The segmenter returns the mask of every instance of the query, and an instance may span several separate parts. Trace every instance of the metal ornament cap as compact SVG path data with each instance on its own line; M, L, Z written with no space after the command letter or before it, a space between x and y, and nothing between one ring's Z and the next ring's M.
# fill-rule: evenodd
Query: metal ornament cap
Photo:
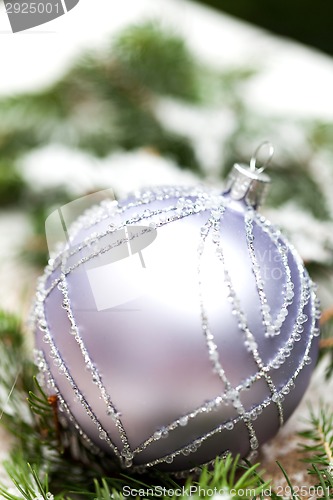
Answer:
M235 163L227 181L226 190L224 194L229 195L232 199L237 201L244 200L247 205L257 208L262 204L267 194L271 180L269 176L258 169L253 170L250 166Z
M237 201L244 200L247 206L251 206L256 209L262 204L267 194L271 180L269 176L263 172L268 165L272 158L274 153L274 147L270 141L264 141L256 148L248 166L243 164L235 164L227 180L225 195L229 195L233 200ZM266 149L267 149L267 156L261 167L257 168L257 162L260 151Z

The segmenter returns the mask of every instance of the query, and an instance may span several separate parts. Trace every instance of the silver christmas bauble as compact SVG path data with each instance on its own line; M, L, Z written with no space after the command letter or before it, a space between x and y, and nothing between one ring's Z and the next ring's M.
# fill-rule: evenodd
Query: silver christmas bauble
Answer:
M141 470L153 467L173 471L190 470L228 452L247 456L275 434L297 406L305 391L317 357L319 315L314 287L297 253L276 228L256 211L256 207L268 182L267 175L236 164L224 195L201 188L166 187L144 190L121 202L105 202L83 214L69 230L68 244L51 259L39 283L34 311L37 363L50 392L58 395L60 408L87 444L112 456L121 466Z

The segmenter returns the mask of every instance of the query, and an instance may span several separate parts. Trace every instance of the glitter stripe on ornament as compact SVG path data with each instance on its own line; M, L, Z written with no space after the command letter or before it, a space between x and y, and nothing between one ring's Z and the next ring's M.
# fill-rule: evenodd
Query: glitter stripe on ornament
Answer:
M72 239L79 233L81 229L89 229L109 218L113 218L118 215L123 213L129 209L139 207L157 200L165 200L171 197L177 197L181 196L185 193L189 196L199 196L202 191L198 188L187 187L181 190L172 186L158 189L155 188L150 191L137 191L134 195L136 198L135 202L131 202L120 206L116 200L104 200L99 204L93 206L88 209L72 223L69 230L70 236ZM59 253L61 253L61 249L59 249Z
M124 448L121 452L122 456L129 458L132 454L126 433L121 421L120 415L111 400L104 385L103 385L101 377L98 370L92 361L81 336L73 315L66 277L63 273L66 262L65 253L62 268L62 274L61 276L62 280L58 286L61 291L63 298L63 306L67 314L67 316L71 326L70 334L73 335L79 347L85 364L91 375L93 383L97 385L103 400L105 402L107 415L111 417L117 428Z
M231 384L220 362L217 346L214 340L214 337L209 326L208 316L205 309L203 295L202 291L201 264L203 254L206 240L212 229L212 235L211 239L213 243L219 245L221 240L220 231L220 225L225 212L225 206L220 204L218 209L215 209L210 212L210 217L206 223L201 227L200 234L200 242L198 246L198 266L197 270L199 290L199 295L202 329L206 342L209 358L213 365L214 369L224 384L228 401L233 405L237 412L241 415L245 413L245 409L239 397L239 393ZM249 434L249 439L251 450L257 449L259 444L254 428L249 420L243 419Z
M243 416L238 416L221 424L217 427L202 436L199 437L175 451L162 457L156 459L151 461L144 464L144 467L149 468L162 463L172 463L175 458L181 455L189 456L192 453L196 453L202 444L208 439L216 434L225 430L229 430L231 431L238 422L244 422Z
M271 397L267 397L264 401L256 406L249 412L224 422L205 434L197 438L191 443L189 443L172 453L146 463L142 466L149 468L164 462L168 463L172 463L173 459L182 454L186 456L197 451L204 442L211 437L225 430L232 431L237 423L241 422L245 423L256 419L250 415L255 415L257 416L262 413L263 409L269 406L273 402ZM253 435L254 439L251 448L251 452L256 450L258 447L257 438Z
M299 365L294 374L293 379L294 381L298 377L303 367L311 363L311 359L309 356L310 349L312 344L313 338L319 336L319 330L317 326L317 322L320 318L320 313L318 300L315 291L316 289L314 285L312 285L311 292L312 298L311 302L312 306L312 313L311 311L312 318L310 331L309 340L306 347L303 358L302 363Z
M144 219L148 219L157 216L166 216L168 212L173 211L177 212L173 216L169 216L158 221L147 227L140 233L132 235L129 237L121 238L116 242L105 247L97 252L93 252L87 256L79 260L78 262L64 270L65 277L66 276L76 269L90 261L90 260L103 254L123 244L128 243L134 238L137 238L148 232L153 228L160 227L171 222L178 220L198 212L194 212L194 208L188 207L179 212L177 206L172 206L164 209L157 210L141 218L137 217L124 221L123 223L115 228L96 234L92 237L88 238L81 244L68 254L68 259L74 256L85 248L109 234L129 226L133 223L140 222ZM54 259L53 265L46 269L46 273L50 276L54 271L58 269L62 262L58 259ZM60 278L57 278L45 292L47 297L51 292L60 282ZM203 206L200 210L201 211L207 210Z
M229 291L228 294L232 309L232 313L238 318L238 328L245 336L245 340L244 344L247 350L252 354L253 358L259 369L263 374L263 376L267 383L272 395L276 392L276 389L272 379L267 372L267 370L259 354L258 345L253 334L252 333L249 328L245 312L241 309L239 300L234 289L230 275L225 264L224 253L222 245L222 238L221 238L212 242L216 245L216 253L224 268L224 283ZM278 400L276 403L279 417L280 426L282 426L284 421L283 412L283 407ZM216 234L220 235L220 223L216 221Z
M35 349L34 352L34 357L35 363L44 379L41 384L42 386L44 385L52 389L55 393L59 402L58 408L62 413L62 411L67 414L67 417L78 433L80 437L91 452L96 455L100 456L104 455L102 451L97 447L82 429L76 420L62 396L60 392L50 371L50 369L42 351Z
M44 303L42 303L38 313L36 310L36 318L40 318L37 321L37 325L44 333L43 341L50 345L50 357L54 358L54 363L61 375L65 376L69 383L75 395L87 414L98 429L100 438L106 441L115 455L119 458L121 456L117 447L108 436L105 430L95 414L75 383L67 367L62 358L58 349L55 344L52 336L47 326L46 317L45 319Z
M139 207L144 204L148 204L155 201L163 201L172 197L178 199L177 206L173 205L163 209L152 211L148 214L144 212L141 215L135 214L137 216L128 221L126 221L118 225L112 225L111 230L100 234L96 233L85 240L86 242L71 254L69 256L75 255L78 250L82 250L86 245L97 237L103 236L118 229L120 229L133 222L137 222L147 218L173 210L179 211L180 208L181 215L188 215L205 210L221 202L222 196L214 192L208 193L200 188L181 188L168 187L148 192L150 194L147 199L147 192L143 191L135 194L139 197L135 202L130 202L123 205L118 205L118 209L112 211L112 216L117 216L123 214L129 209ZM100 210L99 206L90 208L88 216L84 214L79 217L75 223L69 230L70 238L73 239L72 230L75 235L80 229L88 229L108 218L110 215L109 211L99 216ZM196 203L191 200L185 198L184 193L187 196L197 198ZM75 232L71 229L74 227Z
M293 377L278 391L276 393L275 400L278 396L282 396L285 394L289 394L290 390L294 388L294 382L301 372L305 365L308 365L311 361L308 355L310 351L314 337L318 337L320 335L320 331L316 324L317 320L319 319L320 315L319 305L315 293L315 289L310 281L311 289L311 306L312 310L311 312L312 318L310 332L308 342L307 342L303 357L297 368L294 373Z
M279 232L267 232L277 251L280 256L282 265L283 265L285 271L286 279L283 303L274 322L270 312L270 306L269 306L265 291L265 284L261 274L260 266L257 259L254 244L253 223L255 216L255 210L251 207L249 207L245 215L245 230L249 254L251 259L253 273L255 277L256 285L261 305L261 310L266 337L272 337L280 334L281 327L285 320L288 314L288 306L292 304L294 295L293 290L294 286L291 279L291 271L288 262L287 254L288 250L287 246L283 245L279 242Z
M162 438L163 434L167 434L180 427L188 424L190 420L194 419L194 418L203 413L209 413L220 408L223 403L227 404L230 402L227 397L227 391L225 391L223 395L220 395L213 399L207 402L203 405L189 413L185 414L178 418L174 421L169 424L158 430L134 450L134 453L137 454L143 451L152 443ZM236 389L240 390L238 385Z
M222 198L220 194L214 193L208 194L201 188L184 187L180 188L171 186L149 191L135 192L136 200L120 206L115 200L110 201L104 200L100 205L96 205L85 211L70 227L68 232L71 240L78 234L81 229L89 229L110 217L114 218L124 213L131 208L141 207L142 205L151 203L155 201L164 201L170 198L178 198L178 202L182 199L190 203L193 201L184 199L184 195L196 198L199 203L202 207L194 210L195 213L210 207L206 204L212 205ZM127 221L118 225L113 224L111 230L99 235L95 233L85 241L89 242L97 236L105 235L109 232L122 228L130 222ZM147 218L147 214L144 213L140 215L136 214L132 221L133 222ZM155 215L170 210L175 210L176 206L172 206L157 212L150 215ZM63 248L59 248L58 254L62 254ZM85 244L78 249L82 250Z
M311 290L313 285L308 275L298 254L293 247L281 234L277 229L262 216L255 214L255 222L269 235L276 231L277 236L289 250L296 262L299 273L299 277L301 284L300 301L295 324L289 338L283 347L279 351L276 357L269 363L268 368L277 368L282 365L284 361L281 357L281 355L286 357L285 354L290 355L295 343L301 340L301 334L304 330L303 324L307 321L308 317L304 314L304 310L310 299L311 295ZM286 253L284 258L287 258ZM318 330L318 336L319 334L319 328Z
M198 246L198 265L197 269L199 290L199 295L201 319L201 326L205 339L209 358L214 368L214 372L219 376L227 390L230 390L232 386L226 375L225 371L220 362L216 343L214 341L214 337L209 326L207 314L204 307L204 302L202 292L202 283L201 262L205 244L207 238L214 223L214 219L210 218L201 228L201 235L200 242ZM224 213L224 206L218 215L222 218Z
M164 214L170 211L176 211L177 216L168 218L167 220L159 221L159 224L150 223L150 228L163 225L165 223L180 219L187 216L204 211L215 204L221 202L222 196L215 194L211 195L199 190L188 190L188 196L198 196L196 203L184 198L179 198L177 204L166 208L148 212L136 217L126 221L117 226L114 225L107 230L98 234L96 233L87 238L80 244L76 246L69 254L69 258L74 256L85 248L103 237L127 226L132 223ZM44 275L42 279L44 283L61 264L61 255L65 248L61 248L57 256L50 259ZM92 226L94 224L93 213L93 208L89 217L86 221L85 216L81 216L78 220L83 220L77 224L77 229L89 228L89 220ZM132 202L118 209L116 215L125 212L127 209L142 205L144 203L148 203L148 201L143 202L138 199L136 204ZM182 191L170 189L166 191L171 193L163 197L154 197L153 200L158 199L162 200L182 193ZM45 292L47 296L59 284L60 280L58 277ZM65 273L66 275L87 261L77 262L77 266L67 269ZM129 241L127 239L118 242L118 245ZM98 254L91 254L88 259L95 257ZM104 249L106 251L111 250L112 247ZM101 218L103 219L107 218L107 214ZM69 238L73 239L71 234Z
M134 454L137 454L143 451L152 443L162 438L163 433L165 435L181 426L185 426L191 420L203 413L208 413L218 409L224 404L230 403L230 399L228 397L228 392L226 389L223 394L216 397L193 411L186 414L169 424L158 430L134 450ZM249 389L250 385L248 383L239 385L235 388L239 393L245 389ZM253 378L251 385L256 381L261 379L264 375L258 372ZM226 425L227 430L231 430L233 427L229 420Z
M302 359L293 375L289 380L280 390L276 390L272 396L266 398L262 403L257 405L244 415L241 415L223 423L204 435L196 439L191 443L168 455L139 466L142 467L149 468L164 462L168 463L172 463L173 459L181 454L192 453L196 452L201 445L209 438L223 430L232 430L237 423L247 420L255 420L262 412L268 406L273 403L276 404L283 401L285 395L295 388L294 382L301 372L301 371L308 363L309 358L308 354L312 345L313 335L310 335L306 350ZM316 317L314 314L312 322L312 327L313 329L316 322ZM256 446L251 451L255 451L257 447Z
M163 431L168 433L182 425L185 420L187 422L203 412L208 412L218 408L229 399L226 398L227 391L225 391L224 395L217 397L194 411L183 416L158 431L133 451L137 454L144 450L153 442L161 438ZM264 371L260 371L247 379L236 387L236 391L240 392L245 389L250 389L253 383L265 377L266 371L267 369L271 369L273 364L281 356L281 349L278 354L268 365L263 367ZM281 390L273 393L275 395L274 399L279 399L284 395L288 394L292 388L293 382L291 378L291 381L284 385ZM310 281L304 277L302 290L310 290ZM312 323L312 327L313 336L318 336L320 332L318 328L315 327L315 318ZM301 370L308 362L306 354L305 359L299 366L297 370L297 377ZM255 410L249 412L252 420L258 416ZM308 353L311 347L312 337L311 337L306 348L306 352ZM310 297L307 297L302 304L301 311L308 302ZM313 308L312 313L314 318L316 313ZM294 328L294 333L297 331ZM281 366L282 362L278 365Z
M137 448L136 447L135 453L139 453L145 449L153 442L160 438L160 437L164 431L170 432L181 425L180 421L183 419L189 420L194 418L201 413L210 411L219 407L228 400L226 396L227 392L225 391L224 395L218 397L192 412L187 414L161 429L149 438ZM281 362L281 348L277 355L268 365L263 367L263 371L259 371L255 374L247 379L236 387L236 389L239 393L245 389L249 389L257 381L265 377L265 374L267 370L272 368L272 365L279 359ZM303 302L300 303L300 311L303 311L303 309L309 300L308 292L310 289L310 281L303 274L302 285L302 290L307 292L307 296L303 298ZM286 383L281 390L282 394L286 394L291 390ZM318 336L320 332L318 328L313 328L314 332L314 336ZM290 338L296 333L296 325ZM299 371L306 364L304 363L299 367ZM279 363L280 367L286 360L284 358L283 363ZM289 339L286 344L288 347ZM308 350L310 349L311 345L309 345ZM292 349L293 345L289 347Z
M215 464L215 459L214 459L204 463L199 467L196 467L179 472L172 472L172 474L175 478L180 479L184 479L188 478L189 474L199 475L202 471L202 468L205 467L212 469L214 468ZM222 454L219 458L222 460L226 459L230 452L228 449L227 451Z
M226 396L217 396L217 397L201 406L193 411L185 414L169 424L159 429L152 435L137 447L134 451L135 454L138 454L145 450L150 444L162 438L166 434L180 427L186 426L190 420L203 413L208 413L220 407L222 403L226 401Z
M308 279L306 279L305 275L301 275L301 295L296 320L294 325L290 336L286 342L283 347L281 347L275 357L268 363L267 367L270 371L273 367L273 369L277 369L285 363L286 358L290 356L295 345L295 342L301 341L301 332L304 330L302 324L307 321L307 317L304 313L305 307L308 305L310 297L308 293L310 290L310 284Z

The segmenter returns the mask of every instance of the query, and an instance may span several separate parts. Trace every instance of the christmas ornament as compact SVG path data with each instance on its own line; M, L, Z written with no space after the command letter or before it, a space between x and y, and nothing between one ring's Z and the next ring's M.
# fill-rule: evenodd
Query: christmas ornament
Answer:
M68 243L52 257L39 283L34 311L37 363L49 393L58 395L60 413L75 427L85 443L112 456L121 466L139 471L152 467L173 471L191 470L229 452L243 456L254 454L260 445L272 437L289 417L303 396L317 357L319 312L315 289L297 253L280 232L257 211L270 182L262 167L257 169L255 155L249 166L235 164L224 194L198 187L161 187L140 191L123 202L106 201L84 213L68 231Z

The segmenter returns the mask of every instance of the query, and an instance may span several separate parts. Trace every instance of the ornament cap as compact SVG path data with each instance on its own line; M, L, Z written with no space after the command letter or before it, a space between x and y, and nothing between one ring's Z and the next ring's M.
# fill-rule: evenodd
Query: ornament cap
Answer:
M230 196L234 200L239 201L244 200L246 204L256 208L262 204L268 191L271 180L269 176L263 172L273 155L273 146L268 142L263 142L256 150L250 162L250 165L241 164L235 163L232 169L227 180L226 189L224 193ZM258 151L264 146L269 146L269 155L265 163L259 168L256 167L257 157Z
M233 168L228 177L225 193L229 195L232 199L237 201L244 200L247 204L256 208L263 203L264 200L268 191L271 180L267 174L260 172L259 173L251 171L249 166L242 164L234 164Z

